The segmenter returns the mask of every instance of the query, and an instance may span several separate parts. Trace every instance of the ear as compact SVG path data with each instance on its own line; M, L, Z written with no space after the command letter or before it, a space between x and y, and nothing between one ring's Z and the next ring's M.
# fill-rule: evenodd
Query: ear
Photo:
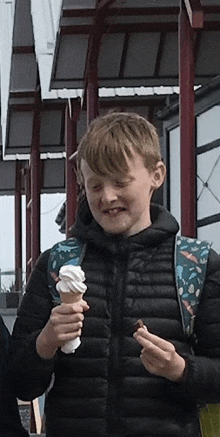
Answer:
M166 168L163 162L161 161L159 161L156 165L155 169L152 172L152 186L153 190L157 190L163 183L165 179L166 175Z

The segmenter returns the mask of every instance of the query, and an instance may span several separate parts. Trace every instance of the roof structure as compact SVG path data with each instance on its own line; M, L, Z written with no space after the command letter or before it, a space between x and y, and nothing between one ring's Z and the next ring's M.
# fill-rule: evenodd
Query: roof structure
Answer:
M79 1L64 0L62 5L55 43L50 87L51 89L84 87L95 59L99 67L97 72L99 87L139 86L172 85L178 85L178 30L179 0L153 0L98 1ZM219 19L220 15L220 1L201 1L201 10L197 12L199 27L202 24L199 12L203 14L203 26L195 35L195 84L203 84L219 73L220 57L218 48L220 41ZM187 2L192 4L197 2Z
M41 160L41 176L40 181L41 193L52 193L65 192L65 157L62 158L52 159L49 158ZM28 160L16 160L0 160L0 195L14 195L16 190L16 167L17 163L22 165L22 170L24 175L28 167ZM25 195L25 185L23 180L21 188L21 193Z
M1 70L2 94L3 155L11 152L11 144L6 144L10 121L9 107L15 105L15 99L19 103L31 103L37 82L40 86L42 99L65 99L82 96L97 64L97 80L100 93L102 88L111 88L128 87L133 88L157 86L175 86L179 85L178 54L178 20L180 8L179 0L105 0L55 0L21 0L1 1L2 10L4 41ZM196 32L194 32L195 85L205 84L219 73L220 59L219 47L220 41L219 19L220 15L220 0L202 0L201 2L187 1L190 16ZM27 117L27 124L32 121Z
M51 109L43 113L42 132L45 121L50 127L50 140L45 143L43 137L41 147L51 150L53 145L57 150L62 135L58 130L62 124L63 111L59 111L65 100L83 96L84 108L86 104L86 89L89 81L97 81L100 100L103 90L124 88L124 92L134 94L141 86L147 94L147 87L164 86L176 87L179 83L178 54L178 21L180 6L179 0L166 1L140 0L105 0L99 1L87 0L20 0L8 2L2 0L3 33L7 36L4 40L1 69L2 91L1 101L2 111L2 124L3 156L8 154L29 152L35 93L37 85L40 86L42 100L52 100ZM197 9L191 11L191 16L196 30L194 34L195 84L205 84L219 73L220 61L220 54L218 49L220 42L219 20L220 16L220 0L205 0L195 3ZM19 139L15 137L21 125Z

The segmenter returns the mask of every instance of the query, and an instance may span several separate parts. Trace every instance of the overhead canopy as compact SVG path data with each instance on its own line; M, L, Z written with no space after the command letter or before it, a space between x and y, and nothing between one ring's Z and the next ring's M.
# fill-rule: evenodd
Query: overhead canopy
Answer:
M98 69L98 81L99 87L103 87L173 85L178 85L178 26L179 0L127 0L123 1L103 0L98 1L64 0L57 34L51 81L51 89L84 87L93 66L97 59ZM195 84L203 84L219 74L220 60L220 31L219 27L220 7L220 0L210 1L201 1L202 8L201 15L204 20L204 25L195 34L195 55L196 61ZM196 26L202 25L202 19L197 21Z
M98 88L140 87L168 85L173 86L178 85L178 30L179 0L98 0L67 0L45 1L45 6L37 0L16 0L15 5L15 14L11 24L12 40L12 54L1 65L4 89L2 94L3 155L30 152L36 87L40 86L42 99L49 101L41 107L41 137L40 141L41 151L55 152L64 151L63 133L64 125L64 103L81 89L86 89L88 80L97 80ZM201 10L192 9L200 2L188 1L196 27L194 52L196 60L195 84L203 84L208 82L219 73L220 63L220 31L219 27L220 13L220 0L201 0ZM86 118L82 115L78 128L78 138L80 138L86 127ZM5 47L4 54L10 52L10 38L8 38L8 47ZM5 1L2 7L9 8ZM98 76L96 77L96 62Z
M61 159L49 159L41 160L42 167L41 182L41 193L50 193L65 192L65 177L64 179L65 159L63 158ZM16 160L11 160L7 161L0 161L0 195L14 195L16 186ZM19 161L22 165L24 172L27 165L27 161ZM24 186L22 186L22 191L24 194Z
M33 134L33 122L36 110L41 121L40 134L40 142L41 152L46 152L55 153L64 151L64 125L66 101L60 99L55 101L51 100L40 102L37 109L34 96L28 97L9 98L8 115L8 120L6 142L6 154L29 154L32 142Z
M179 84L178 57L178 20L180 8L180 0L46 0L42 3L37 0L16 0L14 16L12 5L8 14L9 2L3 2L8 17L13 17L12 22L4 21L11 30L12 39L8 38L8 46L4 52L8 57L1 67L4 89L2 89L3 103L3 156L29 154L33 138L33 120L37 113L41 120L40 129L40 151L47 153L64 152L64 113L68 98L76 97L80 88L85 93L89 80L97 81L99 89L99 113L110 107L116 107L130 109L134 108L149 116L149 107L153 116L152 108L161 109L165 101L165 96L135 96L136 88L152 86L175 86ZM206 84L219 73L220 61L220 31L219 27L220 15L220 0L184 1L188 9L188 14L194 29L195 80L195 84ZM101 98L101 87L118 89L122 87L133 87L133 98L126 97ZM77 124L77 141L85 131L87 120L86 112L81 110ZM36 91L39 87L41 91L41 101L36 104ZM7 168L14 166L10 163L5 162ZM77 97L75 105L80 105ZM13 181L13 173L9 182ZM10 47L12 41L12 52Z

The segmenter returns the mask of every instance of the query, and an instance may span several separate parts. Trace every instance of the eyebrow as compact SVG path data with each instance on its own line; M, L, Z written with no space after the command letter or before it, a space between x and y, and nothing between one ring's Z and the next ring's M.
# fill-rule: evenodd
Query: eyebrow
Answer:
M128 181L132 181L136 178L129 173L123 173L125 174L119 173L121 174L113 175L112 175L114 180L126 179L124 180ZM97 175L89 177L87 181L87 185L92 185L90 184L95 183L100 181L100 177L106 177L104 176L100 176L98 175L96 176ZM108 177L108 175L105 176Z
M88 178L87 183L88 184L95 182L99 179L99 175L95 176L92 176Z

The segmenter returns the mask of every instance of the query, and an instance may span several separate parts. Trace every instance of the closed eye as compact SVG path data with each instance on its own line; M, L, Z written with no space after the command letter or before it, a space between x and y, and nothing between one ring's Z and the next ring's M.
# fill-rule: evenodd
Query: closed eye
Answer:
M100 185L95 185L89 188L92 189L92 191L97 191L101 189L101 185L99 184Z
M119 187L123 187L127 186L130 182L131 181L116 181L116 185Z

